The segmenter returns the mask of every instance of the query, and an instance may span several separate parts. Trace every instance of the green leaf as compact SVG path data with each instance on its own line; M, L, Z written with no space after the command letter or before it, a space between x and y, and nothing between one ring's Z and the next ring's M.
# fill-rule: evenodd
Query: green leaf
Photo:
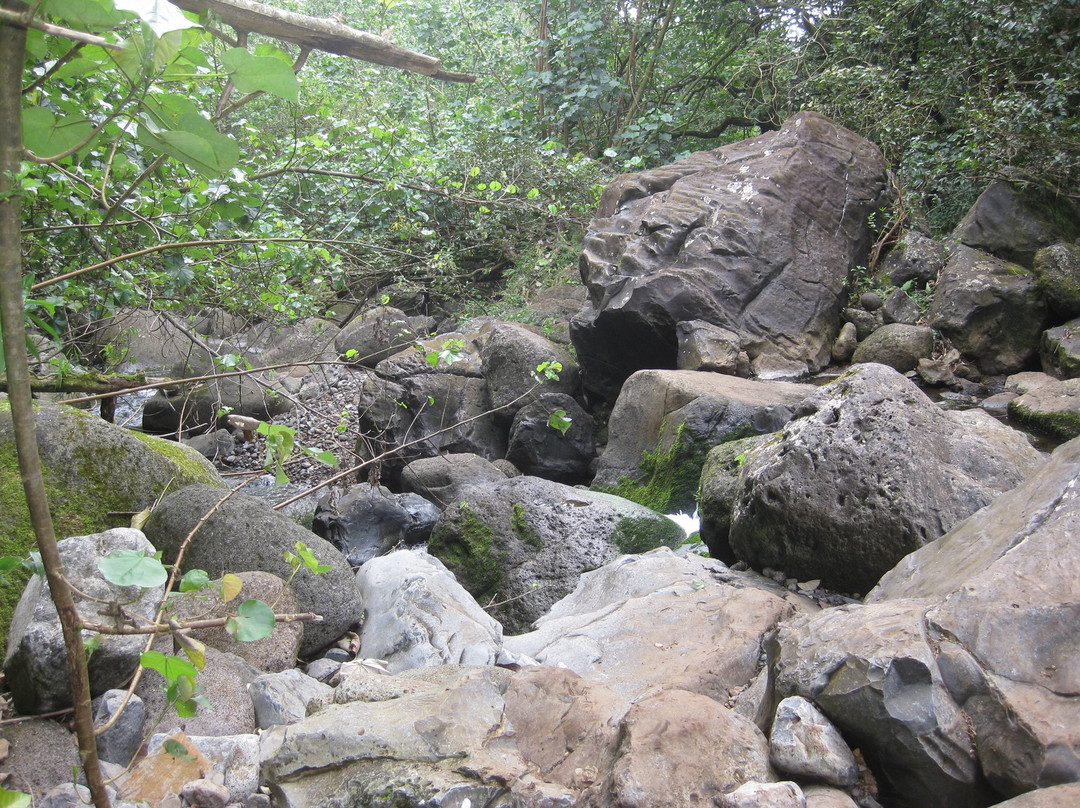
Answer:
M181 580L179 588L180 592L184 592L197 591L205 589L210 585L210 580L207 572L203 570L194 569L186 573Z
M170 738L165 741L163 745L164 751L170 755L182 761L187 762L197 760L196 756L190 754L188 748L176 739Z
M138 586L144 588L152 588L164 585L168 579L168 573L160 560L142 551L125 549L111 552L105 557L99 560L97 566L102 575L110 582L119 586Z
M239 150L235 142L216 131L210 122L198 115L181 117L176 123L177 128L171 130L158 127L146 116L141 116L137 137L142 145L175 158L207 178L222 176L239 161Z
M46 14L60 19L76 27L84 29L95 29L110 28L121 22L124 18L122 14L118 14L111 0L47 0L42 5L42 11Z
M223 54L222 61L230 77L239 91L246 93L257 91L262 91L295 103L298 102L299 83L291 65L274 56L255 56L243 48L231 48Z
M330 571L333 565L328 565L320 564L310 549L302 542L297 542L295 547L304 566L316 574L321 574Z
M93 131L93 125L85 116L73 115L57 118L51 110L35 106L22 109L22 129L24 145L38 156L46 157L61 153L81 143Z
M32 803L32 799L30 795L21 792L9 790L0 786L0 808L28 808Z
M551 427L557 430L564 436L572 424L572 419L568 417L566 411L562 409L558 409L550 414L548 422Z
M113 0L117 9L134 12L149 26L156 36L161 37L164 33L195 27L200 27L199 24L188 19L179 8L164 0Z
M225 626L226 631L237 640L249 642L263 639L271 634L276 622L276 618L272 609L265 603L259 600L251 599L240 604L236 616L229 618Z
M187 676L194 679L199 670L189 661L180 657L164 655L160 652L151 650L143 653L139 659L142 666L156 671L162 675L170 685L174 684L180 676Z

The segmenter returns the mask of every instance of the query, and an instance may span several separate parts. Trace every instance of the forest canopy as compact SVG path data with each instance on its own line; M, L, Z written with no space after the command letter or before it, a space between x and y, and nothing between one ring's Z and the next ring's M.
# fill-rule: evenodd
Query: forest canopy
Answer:
M434 309L452 300L473 314L490 307L491 286L508 285L514 295L565 275L602 185L621 172L648 168L774 128L799 109L818 110L879 144L894 172L907 223L939 233L948 231L991 179L1006 178L1052 196L1080 195L1080 15L1075 1L864 0L748 3L731 0L348 0L283 0L275 5L379 35L395 45L441 58L445 69L477 76L474 83L447 82L234 31L209 14L185 14L161 0L45 0L37 19L101 36L110 47L31 30L23 75L23 255L28 318L57 342L70 343L86 325L125 306L223 306L257 319L321 314L332 301L360 301L387 293Z

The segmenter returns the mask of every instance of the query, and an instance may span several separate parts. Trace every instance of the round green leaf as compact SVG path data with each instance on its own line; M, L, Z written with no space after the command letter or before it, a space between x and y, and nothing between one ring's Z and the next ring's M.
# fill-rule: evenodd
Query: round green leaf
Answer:
M98 561L98 569L106 580L119 586L138 586L144 588L152 588L164 585L168 578L168 574L160 560L141 551L125 549L112 552Z
M261 601L252 599L244 602L239 606L236 616L229 618L225 627L231 636L238 640L248 642L265 638L272 633L276 620L274 612L268 605Z
M44 157L59 154L81 143L91 133L93 126L85 116L73 115L58 118L49 110L39 106L23 108L22 119L22 128L24 145L39 156Z
M243 48L231 48L223 54L222 61L237 89L244 92L262 91L293 102L298 102L299 83L290 64L273 56L255 56Z

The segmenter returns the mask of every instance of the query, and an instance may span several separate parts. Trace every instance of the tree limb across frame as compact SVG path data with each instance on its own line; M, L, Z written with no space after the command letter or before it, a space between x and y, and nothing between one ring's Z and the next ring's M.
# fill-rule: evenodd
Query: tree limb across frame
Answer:
M442 81L471 84L477 76L443 70L440 59L403 48L381 37L355 29L334 19L308 16L273 7L251 0L169 0L173 5L190 12L211 11L236 30L257 33L304 47L415 72Z

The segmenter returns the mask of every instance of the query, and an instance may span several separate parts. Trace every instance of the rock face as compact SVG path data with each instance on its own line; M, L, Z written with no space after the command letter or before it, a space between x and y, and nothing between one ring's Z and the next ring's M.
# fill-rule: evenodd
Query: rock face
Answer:
M313 532L329 541L345 554L351 566L359 566L401 544L416 545L426 541L442 510L416 493L394 494L384 487L362 484L353 487L336 502L332 497L320 501L315 513L312 526Z
M1035 256L1033 267L1038 284L1052 311L1060 317L1074 318L1080 315L1080 245L1061 242L1039 250Z
M414 460L402 470L401 481L404 490L419 494L442 508L458 503L470 488L481 483L501 481L507 478L506 474L488 460L473 453L447 453L431 457Z
M1058 448L1047 463L1024 484L998 498L990 507L960 524L947 535L904 559L867 598L871 604L888 603L897 598L931 599L935 604L925 614L926 631L941 639L938 664L951 696L971 717L980 765L990 783L1007 797L1027 790L1080 780L1080 658L1076 628L1079 617L1080 586L1074 573L1078 549L1075 539L1080 521L1080 441L1074 440Z
M756 376L797 376L826 366L836 333L848 269L864 262L872 237L867 219L887 202L889 185L884 161L876 146L817 114L804 111L786 122L779 131L696 155L680 163L622 177L606 189L584 243L580 269L591 298L571 327L587 390L613 401L624 378L644 367L674 368L677 351L676 325L682 321L701 320L739 334Z
M590 468L596 454L593 434L594 420L573 398L563 393L545 393L535 401L520 408L514 418L510 433L507 457L522 473L569 484L587 483ZM564 419L570 422L564 434L551 425L552 414L562 410Z
M362 617L363 605L350 568L344 556L331 544L274 511L262 500L236 493L221 503L226 493L208 486L189 486L168 496L158 504L144 528L156 548L163 551L166 558L174 557L177 550L202 517L218 506L197 531L184 556L184 569L202 569L216 575L222 572L265 571L287 580L293 571L283 554L295 551L297 541L306 544L320 563L331 565L331 571L317 575L304 568L292 580L291 585L300 609L323 615L322 623L306 623L300 653L309 654L338 639Z
M788 421L796 404L815 389L811 385L751 380L711 373L675 370L642 370L627 379L609 419L608 445L600 459L592 488L613 493L638 501L662 513L693 512L703 461L712 446L747 436L773 432Z
M387 670L394 673L416 667L449 664L491 665L495 663L501 646L502 626L485 613L438 559L420 550L402 550L369 561L357 572L357 582L368 612L360 637L360 656L385 660Z
M21 714L29 715L61 709L72 705L67 669L66 646L47 580L35 574L29 582L17 607L12 621L4 671L15 707ZM113 551L128 550L152 554L154 549L141 531L128 528L118 528L98 534L68 538L58 543L65 574L77 590L74 594L76 606L87 619L98 620L98 604L113 601L125 602L130 612L148 621L153 619L164 594L164 585L144 590L136 586L120 587L109 582L98 571L97 562ZM89 667L91 695L96 696L124 684L136 669L145 639L135 635L103 637L99 648L90 656Z
M665 687L707 695L766 727L773 714L767 687L766 647L781 621L816 608L752 573L733 572L717 561L693 556L679 557L664 548L644 555L628 556L583 576L576 590L554 606L531 633L504 639L507 650L526 655L546 665L565 666L589 681L600 682L627 699L634 699L653 688Z
M1067 204L1059 204L1061 209L1057 212L1044 205L1038 205L1007 182L995 181L989 185L953 232L953 238L967 246L993 254L1030 268L1037 251L1063 238L1075 236L1077 227L1075 223L1070 226L1064 224L1076 212L1069 212Z
M921 326L892 323L875 330L871 336L857 346L852 357L853 363L877 363L887 365L903 373L915 369L918 365L920 359L928 358L932 355L934 341L931 329Z
M491 610L509 633L524 631L556 601L573 591L581 574L613 560L620 553L642 552L666 544L675 546L685 538L677 524L644 507L618 497L574 488L538 478L522 476L470 489L465 500L446 509L432 533L428 550L456 574L467 590L483 604L493 599L503 603Z
M888 805L929 808L975 808L989 803L986 786L979 772L974 745L960 708L952 701L920 624L925 606L919 602L905 601L868 606L844 606L798 617L781 626L775 690L778 698L797 695L813 701L840 730L852 746L858 746L872 769Z
M881 365L858 365L836 382L820 389L803 401L793 420L771 441L747 454L741 470L728 540L735 555L757 568L773 566L800 580L821 579L826 586L846 592L865 593L906 554L935 539L1002 492L1015 486L1041 462L1041 457L1022 436L979 411L962 414L945 413L899 372Z
M1046 305L1030 271L984 252L959 244L951 250L948 262L940 275L934 298L926 317L930 326L941 331L967 357L976 362L980 371L987 374L1013 373L1020 370L1037 351L1046 316Z
M1023 393L1008 403L1008 413L1010 417L1033 428L1062 440L1068 440L1080 435L1080 378L1070 378L1062 381L1054 380Z

